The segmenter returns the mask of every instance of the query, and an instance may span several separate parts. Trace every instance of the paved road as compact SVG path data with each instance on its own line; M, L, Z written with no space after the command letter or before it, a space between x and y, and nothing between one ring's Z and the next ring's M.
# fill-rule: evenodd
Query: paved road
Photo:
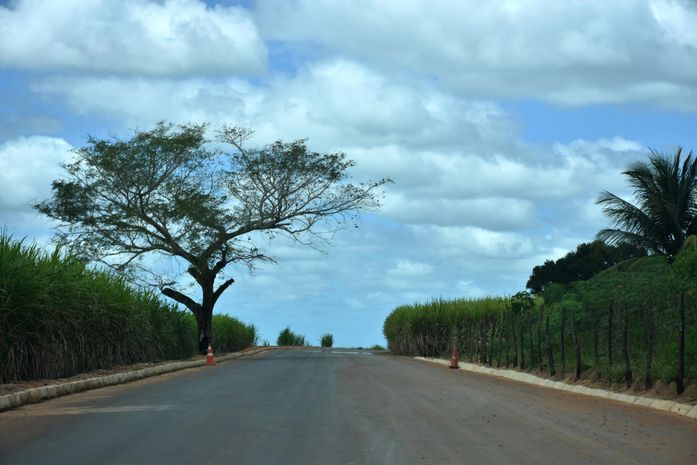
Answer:
M261 356L166 375L123 386L110 387L0 413L0 464L5 465L95 465L203 465L248 464L260 465L403 464L536 464L628 464L697 464L697 421L688 418L459 371L411 359L346 351L274 351Z

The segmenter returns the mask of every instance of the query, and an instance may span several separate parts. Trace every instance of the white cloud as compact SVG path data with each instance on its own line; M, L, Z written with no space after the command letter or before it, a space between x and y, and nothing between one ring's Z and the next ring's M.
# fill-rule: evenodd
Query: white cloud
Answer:
M457 282L456 288L458 292L465 297L472 298L481 298L486 296L486 292L481 288L475 285L472 280L464 280Z
M209 121L242 124L256 129L260 139L265 140L309 137L313 145L325 149L341 147L364 148L404 145L433 149L486 142L492 150L498 148L501 134L515 133L515 125L499 106L491 102L463 100L441 92L428 83L394 80L365 66L342 60L331 60L310 65L292 77L274 75L261 87L236 78L214 79L201 78L171 79L132 77L52 77L35 81L31 85L32 90L49 98L59 98L80 114L96 114L118 119L125 126L150 125L164 118L176 121Z
M0 145L0 183L3 187L0 191L0 211L15 211L29 209L32 203L43 199L49 195L51 190L51 182L63 173L60 164L70 160L72 147L64 139L39 136L32 136L9 141Z
M80 114L95 114L117 119L125 127L151 125L163 119L179 122L228 121L243 120L259 113L258 105L264 97L262 93L244 81L234 78L219 81L201 78L196 78L181 80L169 79L105 77L82 77L78 78L51 78L35 82L31 86L32 90L40 94L63 99L73 109Z
M384 0L343 3L330 0L259 1L254 12L264 38L301 44L314 43L335 54L367 62L392 74L412 73L434 78L464 96L480 98L535 98L561 105L584 105L596 103L642 102L692 110L697 109L697 52L694 28L695 7L688 2L660 0L649 2L620 0L590 3L582 0L555 2L546 0L493 2L470 0L454 2L429 2L418 0L396 2Z
M694 28L697 21L697 4L688 0L653 0L651 3L651 10L666 36L678 44L688 46L697 47L697 29Z
M262 72L266 66L266 48L258 33L256 26L245 9L237 7L207 7L204 2L197 0L166 0L162 2L143 0L62 0L58 1L20 0L11 7L0 7L0 66L37 70L68 70L125 74L166 75L193 75L231 73L254 74Z
M493 230L503 230L520 229L532 225L535 221L535 207L530 201L515 198L493 197L485 197L462 199L432 198L409 195L408 191L401 190L387 194L382 211L387 216L408 224L431 224L443 226L456 225L463 225L476 226Z
M411 228L419 240L427 244L432 252L444 257L459 258L466 257L472 259L481 258L485 259L512 260L530 255L536 252L535 245L533 239L521 234L505 232L497 232L475 227L443 226L412 226Z
M62 175L60 164L69 161L72 156L72 146L60 138L34 136L15 139L0 144L0 204L0 225L5 226L21 235L37 228L48 228L51 223L47 218L38 215L33 209L32 204L49 198L51 191L51 182Z
M415 262L407 259L400 259L396 261L395 265L387 270L387 274L398 279L406 279L404 278L412 279L421 277L433 273L434 267L426 263Z
M406 224L471 227L500 232L553 229L560 235L581 236L597 223L584 223L581 218L594 218L592 202L600 191L625 189L620 173L626 162L644 155L639 143L619 137L544 146L531 146L519 138L515 122L497 103L464 100L422 82L414 83L388 79L385 74L352 62L333 60L313 64L292 77L275 76L264 86L255 86L238 79L215 81L206 79L102 78L58 78L39 81L32 87L46 96L59 96L84 115L109 115L129 127L144 127L165 117L178 121L222 121L259 130L251 145L273 140L308 137L311 148L325 151L342 150L359 163L354 172L358 178L392 177L396 184L388 186L382 215ZM578 208L584 208L584 215L577 214ZM368 111L376 101L375 112Z

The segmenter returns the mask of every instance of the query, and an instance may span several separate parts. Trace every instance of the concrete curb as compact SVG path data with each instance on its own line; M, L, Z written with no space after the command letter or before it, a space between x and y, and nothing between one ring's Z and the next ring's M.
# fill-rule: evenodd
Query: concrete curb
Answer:
M25 390L6 395L0 396L0 412L28 404L39 402L53 398L103 387L128 383L145 378L190 368L206 365L206 358L198 360L192 360L169 363L132 371L91 378L60 384L44 386ZM254 350L232 353L216 357L216 363L234 359L252 356L266 351L278 349L274 347L263 347Z
M697 419L697 405L685 404L669 400L657 399L613 392L605 390L578 385L572 385L562 382L555 381L530 374L513 370L492 368L474 364L460 362L459 369L513 380L521 382L579 394L589 396L598 397L669 412ZM449 366L451 361L441 359L422 357L417 356L413 359Z

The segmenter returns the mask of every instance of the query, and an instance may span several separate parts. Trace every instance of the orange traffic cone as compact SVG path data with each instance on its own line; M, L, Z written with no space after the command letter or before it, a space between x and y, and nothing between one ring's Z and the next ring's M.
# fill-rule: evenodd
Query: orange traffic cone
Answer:
M214 359L212 348L212 347L209 343L208 347L207 356L207 365L213 365L215 364Z
M457 349L453 348L451 359L451 362L449 368L453 369L457 369L459 368L458 361L459 354Z

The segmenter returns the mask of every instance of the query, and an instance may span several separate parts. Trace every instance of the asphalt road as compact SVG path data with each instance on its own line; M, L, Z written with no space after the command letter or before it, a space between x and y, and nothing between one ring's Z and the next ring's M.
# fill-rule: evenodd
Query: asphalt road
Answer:
M0 413L0 465L100 464L105 465L200 465L251 464L257 465L406 464L538 464L629 464L697 464L697 421L686 417L460 371L406 358L338 350L273 351L260 356L166 375L126 385L104 388Z

